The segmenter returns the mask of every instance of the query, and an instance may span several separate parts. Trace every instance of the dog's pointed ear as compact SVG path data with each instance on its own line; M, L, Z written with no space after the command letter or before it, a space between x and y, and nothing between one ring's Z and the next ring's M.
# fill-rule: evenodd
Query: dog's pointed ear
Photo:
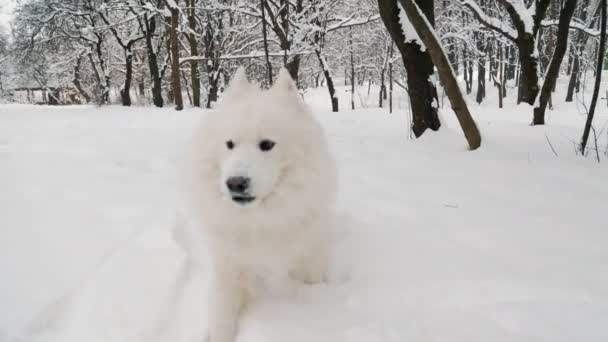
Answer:
M279 75L272 89L274 91L282 92L284 93L295 94L299 96L297 86L291 76L289 72L286 68L281 68Z
M239 92L248 90L251 86L250 82L248 81L244 67L240 66L233 75L231 79L228 87L226 91L226 95L231 95Z

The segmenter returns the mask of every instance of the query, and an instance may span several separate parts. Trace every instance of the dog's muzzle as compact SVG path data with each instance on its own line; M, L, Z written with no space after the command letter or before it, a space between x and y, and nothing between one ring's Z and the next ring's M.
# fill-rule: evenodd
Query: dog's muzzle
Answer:
M232 200L237 203L243 205L254 201L255 197L248 194L249 187L250 183L250 179L247 177L238 176L236 177L231 177L227 179L226 184L231 196Z

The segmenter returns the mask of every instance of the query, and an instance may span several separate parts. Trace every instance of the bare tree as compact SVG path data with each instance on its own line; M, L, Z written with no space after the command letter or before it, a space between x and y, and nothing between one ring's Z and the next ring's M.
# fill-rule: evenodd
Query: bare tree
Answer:
M175 109L180 112L183 108L183 102L181 89L180 72L180 67L178 37L177 30L178 32L179 16L180 10L174 0L165 0L167 6L170 12L170 51L171 59L172 81L172 91L174 99Z
M441 81L444 86L451 104L466 138L472 151L476 149L481 145L481 137L478 128L469 111L468 107L457 82L455 75L448 58L435 34L431 23L425 18L424 13L420 7L412 0L399 0L416 31L428 49L433 62L437 67Z
M537 51L537 38L541 23L545 17L551 0L533 0L528 7L523 0L496 0L506 12L515 30L504 24L501 19L488 15L474 0L460 0L463 5L467 7L478 21L487 28L503 36L517 45L519 52L519 59L521 67L521 72L519 81L518 102L525 102L531 105L533 104L540 90L538 74L539 68L539 57Z
M195 35L197 26L196 17L196 0L186 0L189 33L188 31L188 40L190 48L190 52L191 56L198 56L198 43ZM190 68L192 88L192 105L196 107L201 107L200 96L200 76L198 66L198 62L195 58L190 61Z
M441 124L438 117L437 98L437 92L435 86L430 80L431 75L433 75L433 65L430 54L426 51L422 49L421 45L405 36L399 21L400 8L398 7L397 0L378 0L380 14L385 25L402 56L404 66L407 71L407 81L411 107L413 115L412 130L415 136L419 137L428 129L436 131L440 128ZM431 25L433 24L434 14L434 1L416 0Z
M560 67L568 46L568 39L570 27L570 23L578 0L567 0L560 12L557 37L557 41L555 46L555 50L545 77L545 81L543 85L537 107L534 110L533 125L543 125L545 122L545 111L558 76Z
M580 146L580 152L584 155L590 132L592 127L595 110L597 103L601 81L603 66L603 62L605 57L607 17L607 0L600 0L601 12L600 39L598 50L595 84L591 102L582 138Z
M123 85L120 91L123 106L130 106L132 102L130 93L133 71L133 47L136 42L144 38L144 35L133 35L129 27L124 34L119 33L119 25L109 20L112 19L117 19L123 22L130 19L125 17L129 8L125 8L122 16L118 18L117 17L116 11L114 11L111 17L107 14L107 10L102 10L98 12L102 20L115 38L117 42L123 50L125 61L125 68L124 73L125 73ZM137 12L135 15L139 15Z
M272 65L270 61L269 52L269 47L267 29L268 24L266 20L265 5L265 0L260 0L260 6L262 21L262 26L263 42L265 58L267 72L268 82L270 88L273 84L273 78Z
M157 20L158 13L150 12L146 12L142 17L138 17L139 29L143 32L146 50L149 73L152 83L151 91L153 104L158 107L163 107L164 103L162 95L162 80L163 76L162 69L159 65L159 54L165 38L164 34L158 35ZM160 37L157 44L155 44L155 39L156 35ZM160 6L163 0L157 0L157 6ZM140 0L140 5L145 6L144 0Z

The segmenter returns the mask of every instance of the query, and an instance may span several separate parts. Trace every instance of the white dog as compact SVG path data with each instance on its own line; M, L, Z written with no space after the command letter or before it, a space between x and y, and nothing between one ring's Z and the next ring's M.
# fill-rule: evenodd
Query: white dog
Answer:
M295 280L307 283L321 282L326 276L328 261L328 226L336 184L335 172L322 129L302 100L293 81L286 70L282 70L272 90L264 91L249 83L242 69L237 72L218 109L209 114L195 137L190 151L191 163L188 167L191 183L188 187L197 216L201 221L209 246L213 273L210 287L209 336L210 342L232 342L236 338L239 314L250 299L270 284L290 285Z

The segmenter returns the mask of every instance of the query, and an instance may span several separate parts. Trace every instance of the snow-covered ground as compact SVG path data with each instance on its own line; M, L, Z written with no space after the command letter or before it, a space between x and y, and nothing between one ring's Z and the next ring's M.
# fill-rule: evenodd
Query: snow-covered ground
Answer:
M578 107L557 102L546 127L530 127L531 109L522 106L498 111L493 101L472 108L484 137L482 149L470 153L450 111L442 112L447 128L416 141L408 138L406 109L391 115L381 108L329 113L325 91L307 94L326 130L340 168L339 222L330 284L304 287L296 298L271 298L261 301L244 314L239 341L391 342L414 341L491 341L604 342L608 340L608 158L605 154L608 136L605 129L599 140L602 163L575 154L575 143L580 139L584 118ZM176 190L176 165L186 140L206 111L191 109L178 113L169 109L106 107L51 107L1 105L0 116L0 341L201 341L205 335L205 265L192 262L173 237L192 230ZM595 123L599 130L607 125L608 111L601 101ZM345 93L341 106L350 106Z

